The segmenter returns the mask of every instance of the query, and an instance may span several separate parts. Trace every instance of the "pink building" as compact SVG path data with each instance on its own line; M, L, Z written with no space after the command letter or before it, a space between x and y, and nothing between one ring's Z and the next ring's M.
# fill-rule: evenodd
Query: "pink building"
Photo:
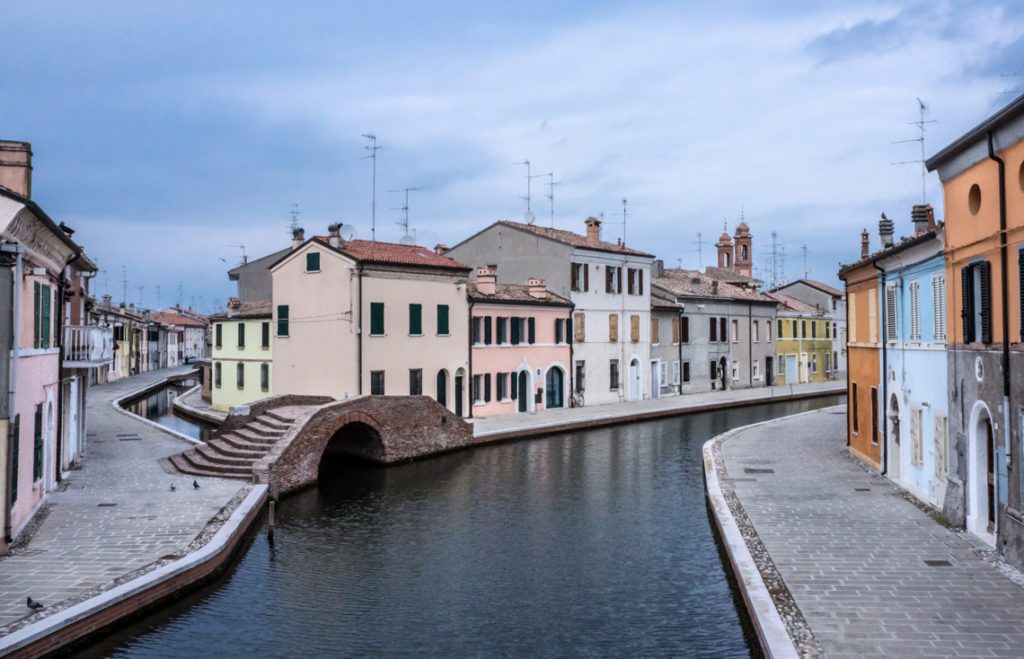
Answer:
M472 416L483 417L569 406L572 387L569 366L572 362L571 302L548 291L542 279L530 278L528 285L498 284L494 267L477 268L476 282L468 286L472 337L470 370L471 374Z

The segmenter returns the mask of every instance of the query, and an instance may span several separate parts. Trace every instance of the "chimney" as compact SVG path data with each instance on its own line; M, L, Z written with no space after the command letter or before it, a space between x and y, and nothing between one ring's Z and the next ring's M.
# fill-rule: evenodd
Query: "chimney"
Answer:
M894 242L894 226L893 221L887 218L883 213L879 222L879 233L881 241L881 245L883 249L893 246Z
M328 226L328 231L329 235L328 240L330 246L336 249L341 247L341 241L340 230L341 226L339 222Z
M434 252L440 255L444 255L449 249L448 245L441 243L439 243L434 246Z
M664 261L661 259L657 259L652 263L651 274L651 278L658 278L664 276Z
M595 247L600 244L601 225L601 221L594 217L590 217L585 220L586 230L586 242L587 246Z
M476 273L477 277L477 290L480 294L487 295L494 295L496 292L496 268L492 266L485 266L477 269Z
M108 294L102 296L102 302L105 306L110 307L112 303L112 296Z
M230 309L239 309L241 305L241 300L237 297L229 297L227 301L227 307Z
M915 235L924 233L935 226L934 211L930 204L918 204L913 206L911 214L914 228Z
M304 234L304 230L300 227L295 227L292 232L292 249L296 249L302 245L305 241Z
M866 228L862 230L861 239L861 258L867 258L870 252L869 241L869 233Z
M528 281L528 294L535 299L548 299L548 294L545 284L545 280L539 278L531 277Z
M717 279L713 279L712 282L712 295L718 295L718 293L719 283Z
M0 140L0 185L26 198L31 198L32 160L31 144L27 142Z

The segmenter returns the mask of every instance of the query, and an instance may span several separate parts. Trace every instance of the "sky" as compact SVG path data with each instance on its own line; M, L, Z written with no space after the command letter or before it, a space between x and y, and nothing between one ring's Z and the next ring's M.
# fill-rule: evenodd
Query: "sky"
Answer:
M222 308L235 287L225 273L245 254L253 259L287 246L291 211L310 235L342 221L360 238L371 238L372 172L364 133L378 136L376 238L401 239L402 189L410 186L409 225L420 245L455 244L498 219L522 220L527 209L526 159L532 164L531 208L539 225L551 224L550 179L554 185L554 226L583 232L584 218L605 213L604 238L654 253L671 266L712 265L716 237L745 217L754 236L755 273L767 277L773 232L787 279L808 276L835 284L838 265L858 258L861 230L868 227L875 248L880 212L895 220L898 236L910 233L910 208L922 199L921 165L896 163L920 159L918 136L918 97L927 105L925 149L931 155L1024 91L1024 9L1019 2L715 2L705 6L679 2L432 2L428 3L40 1L0 0L5 66L0 81L0 138L30 141L34 151L33 197L54 219L66 221L101 269L93 290L151 308L182 302L208 312ZM939 179L929 173L924 196L943 217Z

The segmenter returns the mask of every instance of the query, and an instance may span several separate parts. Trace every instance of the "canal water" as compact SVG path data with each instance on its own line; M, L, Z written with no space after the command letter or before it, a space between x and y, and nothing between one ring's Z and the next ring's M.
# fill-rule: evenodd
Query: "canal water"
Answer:
M84 651L86 656L148 657L357 656L687 656L746 657L757 652L729 583L710 522L704 496L702 446L707 439L737 426L843 402L840 396L700 414L478 448L388 468L345 464L314 488L281 500L273 542L261 528L235 567L220 580Z
M173 399L199 384L198 380L185 379L167 383L159 389L143 397L127 402L123 405L124 409L191 437L205 441L209 440L214 429L210 426L185 418L176 414L172 404Z

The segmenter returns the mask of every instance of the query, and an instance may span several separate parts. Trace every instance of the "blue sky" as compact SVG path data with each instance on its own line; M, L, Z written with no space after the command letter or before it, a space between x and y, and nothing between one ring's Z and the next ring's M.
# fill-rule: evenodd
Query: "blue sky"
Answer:
M891 143L915 137L916 96L929 105L928 154L954 139L1024 89L1024 13L1013 2L935 3L724 2L711 8L679 3L315 3L201 2L0 2L7 62L0 83L0 137L31 141L35 151L34 197L50 214L76 227L77 237L104 270L95 287L121 298L121 267L127 271L130 301L154 307L175 302L180 281L185 302L213 311L233 292L225 271L238 261L242 243L253 258L287 245L287 212L297 203L306 232L321 232L334 220L353 224L359 237L370 237L370 170L360 134L375 131L379 139L377 236L398 241L400 196L386 190L414 186L409 213L420 244L454 243L497 219L522 219L525 169L513 163L529 158L535 174L555 173L555 225L580 230L587 215L607 214L606 239L621 236L621 198L629 198L628 242L676 264L697 267L697 232L704 234L703 261L708 264L724 220L733 228L742 209L755 236L755 266L763 268L772 230L786 249L785 274L802 277L804 243L811 276L834 283L837 264L857 258L861 228L875 232L880 211L897 220L897 233L909 231L909 208L920 199L920 169L889 163L918 158L917 145ZM549 222L545 178L536 178L532 204L540 223ZM942 218L939 182L929 175L926 193Z

